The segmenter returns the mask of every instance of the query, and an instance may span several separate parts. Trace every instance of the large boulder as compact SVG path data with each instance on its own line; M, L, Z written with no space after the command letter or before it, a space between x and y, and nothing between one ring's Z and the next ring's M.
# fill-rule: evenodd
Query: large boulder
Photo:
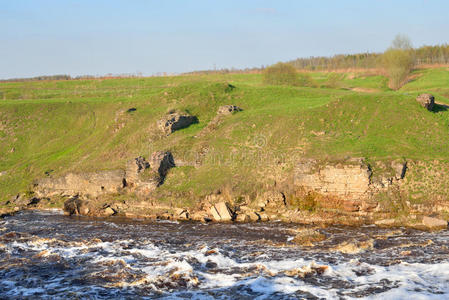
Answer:
M223 105L225 106L220 106L217 113L219 115L228 115L233 113L236 112L242 111L243 110L239 107L234 105Z
M198 122L198 120L196 116L192 116L188 114L184 113L176 112L171 112L158 121L157 124L158 127L164 134L169 135L173 132L177 130L185 128L193 124Z
M420 94L416 99L420 104L423 107L430 111L432 111L434 107L435 103L435 99L433 95L429 94Z

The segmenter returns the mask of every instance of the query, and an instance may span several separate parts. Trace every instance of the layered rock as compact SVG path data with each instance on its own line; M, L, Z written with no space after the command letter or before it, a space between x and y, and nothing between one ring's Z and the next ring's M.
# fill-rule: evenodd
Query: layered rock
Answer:
M362 159L354 159L340 162L324 164L320 163L315 160L305 160L298 163L295 172L295 177L294 182L295 186L302 187L320 194L330 196L335 196L346 199L352 200L366 198L370 188L370 178L372 173L368 165Z
M121 170L113 170L111 171L104 171L89 173L79 173L81 174L70 173L58 178L45 178L38 181L36 185L36 194L41 197L49 197L58 195L65 196L83 195L87 197L96 197L105 194L118 193L125 185L125 173Z

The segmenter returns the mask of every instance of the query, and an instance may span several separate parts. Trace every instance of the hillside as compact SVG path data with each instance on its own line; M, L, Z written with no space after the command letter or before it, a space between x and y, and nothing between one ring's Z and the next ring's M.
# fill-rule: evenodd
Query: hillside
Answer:
M169 170L163 184L145 197L161 203L168 203L173 206L193 207L210 194L226 194L231 202L254 201L266 190L281 190L293 206L298 193L292 184L297 162L309 158L324 162L344 161L349 158L365 158L376 177L376 166L399 160L405 160L409 163L408 184L401 184L401 200L422 204L428 201L447 201L449 154L449 113L445 104L449 105L449 69L441 68L415 71L415 79L396 91L389 90L386 78L363 73L310 73L317 87L264 86L260 74L223 74L167 77L90 80L12 82L0 83L0 204L10 208L15 206L11 198L17 194L33 191L33 183L42 178L55 178L70 173L82 173L125 168L127 162L139 156L149 157L155 151L171 151L177 166ZM184 112L197 117L197 123L166 136L158 132L156 123L170 111ZM426 92L433 93L438 104L433 113L423 109L415 100L417 95ZM244 110L216 120L218 107L230 104L240 107ZM130 195L114 195L118 199L128 199ZM380 177L386 169L378 166ZM51 205L62 206L61 202L55 202ZM447 212L441 211L443 218Z

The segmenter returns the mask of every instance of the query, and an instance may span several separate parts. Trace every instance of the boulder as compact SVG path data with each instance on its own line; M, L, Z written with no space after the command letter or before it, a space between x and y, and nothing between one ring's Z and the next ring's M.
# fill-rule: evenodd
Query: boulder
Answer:
M437 230L446 229L448 226L448 222L444 220L436 218L425 216L422 221L422 225L424 225L427 229L432 230Z
M153 153L152 154L149 159L150 168L161 176L161 178L165 177L169 169L174 167L175 165L173 157L170 151L158 151Z
M210 212L212 216L215 221L230 221L234 218L234 214L227 203L225 202L220 202L210 207Z
M177 130L185 128L193 124L198 122L198 120L196 116L192 116L188 114L184 113L176 112L172 112L163 117L163 118L156 123L158 127L164 134L169 135L173 132Z
M240 213L236 216L235 221L238 222L242 222L242 223L251 221L250 217L246 214L244 213Z
M64 214L69 215L87 215L92 211L89 207L89 202L81 199L79 197L75 196L70 198L64 202L64 206L63 211L64 209Z
M420 94L416 99L420 104L423 107L430 111L432 111L434 107L435 103L435 99L433 95L429 94Z
M116 211L110 207L109 206L105 208L103 214L103 215L108 216L112 216L116 214Z
M239 107L234 105L223 105L225 106L220 106L217 113L219 115L228 115L233 113L236 112L242 111L243 110Z

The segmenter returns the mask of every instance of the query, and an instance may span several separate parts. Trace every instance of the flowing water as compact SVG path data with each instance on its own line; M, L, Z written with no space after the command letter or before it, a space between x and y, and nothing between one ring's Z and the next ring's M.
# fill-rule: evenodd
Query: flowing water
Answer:
M376 298L389 299L449 299L449 231L430 233L407 229L381 229L369 226L360 228L332 227L317 230L327 238L306 248L293 244L292 237L299 226L279 223L225 224L205 224L185 222L154 222L113 218L109 219L95 219L84 217L67 217L56 211L26 211L0 220L0 298L15 299L173 299L328 299Z

